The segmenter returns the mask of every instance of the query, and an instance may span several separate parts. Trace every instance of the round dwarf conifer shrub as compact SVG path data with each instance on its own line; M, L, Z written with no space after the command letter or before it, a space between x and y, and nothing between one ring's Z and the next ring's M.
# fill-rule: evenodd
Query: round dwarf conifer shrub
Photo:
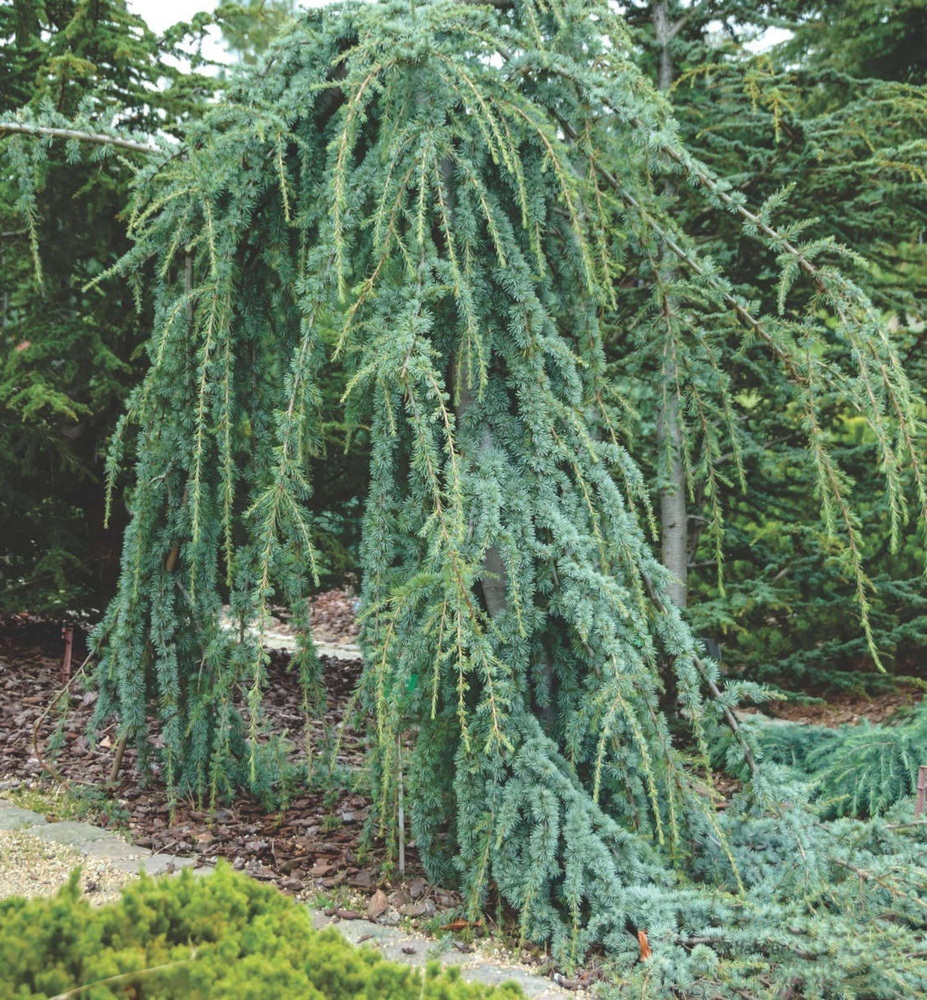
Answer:
M15 897L0 901L0 997L21 1000L80 997L84 1000L239 1000L280 1000L287 997L303 1000L483 1000L512 1000L523 995L514 983L493 988L461 981L458 969L441 970L436 962L417 970L384 960L371 950L353 947L332 930L313 930L307 909L221 863L209 878L196 878L187 870L178 877L143 877L126 888L117 902L95 908L80 893L76 871L55 897L29 900Z

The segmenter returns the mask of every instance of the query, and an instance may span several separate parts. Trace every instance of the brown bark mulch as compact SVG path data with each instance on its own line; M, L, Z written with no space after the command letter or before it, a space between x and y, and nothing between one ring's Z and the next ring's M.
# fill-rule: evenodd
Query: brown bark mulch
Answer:
M96 695L76 682L63 700L64 712L48 709L62 690L63 625L24 614L0 616L0 796L33 787L87 801L87 821L117 828L142 847L212 863L221 856L258 879L274 882L284 891L302 898L347 889L381 906L386 899L393 914L425 918L460 905L456 894L427 884L413 845L406 850L406 881L385 877L386 850L382 842L365 840L364 828L371 811L368 797L348 787L294 789L285 807L269 814L258 800L244 793L212 810L185 798L172 805L162 784L139 779L132 750L128 750L114 786L107 786L116 751L117 736L114 723L91 743L86 730ZM351 729L346 711L361 669L361 662L323 657L327 706L324 717L307 723L314 747L341 725L338 765L341 776L359 772L364 756L364 734ZM878 723L922 698L923 692L900 690L869 697L845 694L813 706L778 702L765 710L790 721L837 726L866 719ZM284 654L273 654L265 707L271 732L286 733L298 752L307 732L299 686ZM313 626L316 637L327 642L354 642L357 634L352 593L342 588L313 599ZM75 670L86 654L84 633L76 628L73 661ZM64 745L53 758L47 749L54 729L63 725ZM277 631L287 634L286 617L277 623ZM730 794L720 781L718 791Z
M862 721L873 723L886 723L900 711L915 707L924 698L924 689L912 686L868 696L855 693L832 694L820 702L809 703L773 702L763 708L777 717L790 722L824 726L834 728L845 725L855 725Z
M88 803L87 821L123 831L132 841L151 850L196 858L209 864L222 857L254 877L275 883L284 891L303 899L327 891L339 899L347 889L368 900L381 889L396 916L426 917L458 907L460 899L452 892L427 884L413 845L406 847L406 880L385 878L386 849L381 841L365 842L364 827L371 810L367 796L348 787L324 788L317 783L294 789L285 807L268 813L259 801L245 793L211 811L204 804L182 798L172 805L161 783L141 780L135 768L134 750L128 749L114 785L107 787L118 740L113 723L93 743L85 732L96 695L76 682L60 701L65 711L48 709L62 689L63 642L60 624L22 615L0 617L0 795L10 796L33 789ZM338 762L340 776L358 772L364 756L364 736L349 727L348 704L360 673L361 662L322 657L327 703L324 718L309 721L312 745L321 746L324 734L342 725ZM295 760L304 741L306 724L299 685L285 655L274 654L269 672L265 713L271 730L292 740ZM328 641L352 641L356 635L351 595L337 590L314 601L314 629ZM77 629L73 659L75 671L85 656L84 635ZM53 757L47 749L56 726L63 727L63 746Z

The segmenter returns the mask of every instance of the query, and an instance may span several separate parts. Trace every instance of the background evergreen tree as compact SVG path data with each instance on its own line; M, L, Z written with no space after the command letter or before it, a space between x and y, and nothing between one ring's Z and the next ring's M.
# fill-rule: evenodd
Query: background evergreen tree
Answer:
M38 150L22 139L5 140L17 166L0 184L0 265L3 291L0 306L0 445L6 458L0 493L0 607L34 612L103 608L115 589L125 517L124 504L116 503L109 528L104 528L104 460L108 441L130 390L145 371L143 346L151 331L151 303L146 291L136 297L124 281L107 279L91 289L84 287L129 249L123 212L140 152L125 150L85 163L61 144ZM203 63L195 52L197 35L217 19L252 53L268 45L268 31L277 29L284 8L229 8L171 30L160 40L122 3L78 3L46 9L39 3L0 2L0 38L4 39L0 113L25 105L49 123L65 127L77 116L92 130L130 129L145 137L179 132L185 119L200 114L227 82L177 65ZM317 539L323 555L323 582L337 582L356 568L360 501L366 477L365 434L356 433L354 454L338 463L320 462L316 471L320 484L314 508L324 527ZM327 453L343 451L346 431L336 414L345 377L328 382L322 440Z
M0 179L0 344L0 451L4 456L0 490L0 607L33 612L104 605L114 590L124 518L120 504L111 528L104 531L104 454L127 391L143 371L138 352L150 333L150 301L136 302L124 281L103 280L91 291L84 287L129 249L123 212L139 155L123 149L122 154L81 163L74 148L57 145L37 157L32 142L13 136L4 141L17 168ZM203 82L196 75L182 75L165 63L156 38L119 0L49 4L6 0L0 4L0 40L4 54L0 68L0 112L23 105L65 123L79 114L110 126L150 133L171 128L194 108L202 106Z
M789 215L811 220L805 234L832 234L870 262L853 274L884 315L911 377L922 382L924 174L924 92L913 69L897 70L905 79L874 79L869 64L850 60L849 51L879 53L884 67L909 65L897 26L916 16L885 5L828 4L826 8L802 3L685 5L667 2L633 4L628 14L648 72L656 79L661 64L674 82L668 95L686 142L715 170L728 177L757 205L784 194ZM688 453L682 480L687 485L687 557L694 597L692 612L701 632L724 637L726 662L751 676L773 679L788 686L864 683L874 655L856 625L859 597L853 573L834 555L815 515L814 471L791 389L781 370L757 363L758 352L729 352L726 362L732 420L748 472L749 490L738 487L734 473L737 450L720 444L713 459L702 431L706 405L718 405L713 373L692 366L683 341L677 386ZM911 673L925 634L924 595L919 573L924 550L913 520L893 542L888 509L880 497L875 442L853 411L837 396L830 403L825 428L860 496L867 570L874 586L868 598L874 648L895 673ZM681 188L675 200L698 244L724 265L725 273L766 311L777 310L777 273L770 260L757 268L756 249L733 217L706 213L698 195ZM642 417L633 430L656 441L660 403L652 373L660 362L656 340L638 356L632 391ZM791 29L790 40L757 55L749 43L770 23ZM628 321L619 315L614 334L618 376L627 378ZM650 482L669 482L668 456L654 448L658 461L640 452ZM649 292L644 277L637 275L641 302Z
M290 27L297 12L296 4L291 0L252 0L243 4L223 4L215 12L224 42L231 53L242 63L253 64L281 32Z

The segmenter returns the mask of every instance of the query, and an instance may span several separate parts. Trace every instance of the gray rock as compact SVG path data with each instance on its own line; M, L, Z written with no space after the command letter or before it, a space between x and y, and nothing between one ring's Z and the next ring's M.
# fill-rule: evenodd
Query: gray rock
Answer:
M430 898L412 903L406 904L400 907L400 913L406 916L414 918L423 917L432 917L436 912L436 908L434 903Z
M102 829L83 822L68 821L47 824L34 830L35 835L44 839L71 846L80 851L95 841L111 838L111 834Z
M135 860L139 862L151 854L149 849L133 845L111 835L102 838L81 844L74 844L75 848L88 857L110 860Z
M405 937L384 944L381 949L383 956L391 960L418 967L423 966L429 961L434 960L433 947L433 942Z
M348 921L338 921L333 925L345 939L353 943L358 943L361 939L363 943L381 945L395 942L406 939L406 935L402 931L365 920L352 920Z
M558 988L550 981L529 973L488 963L480 963L462 970L461 975L464 980L497 986L507 982L513 982L520 986L526 995L534 1000L561 1000L569 994Z
M313 908L309 908L312 925L314 929L319 930L326 928L332 924L332 918L321 910L317 910Z
M193 859L185 858L180 858L165 854L148 855L136 858L130 858L112 859L113 866L119 869L134 874L141 871L151 875L171 874L191 866L195 863Z
M47 824L45 817L38 813L17 807L9 803L0 803L0 830L12 831L36 827Z

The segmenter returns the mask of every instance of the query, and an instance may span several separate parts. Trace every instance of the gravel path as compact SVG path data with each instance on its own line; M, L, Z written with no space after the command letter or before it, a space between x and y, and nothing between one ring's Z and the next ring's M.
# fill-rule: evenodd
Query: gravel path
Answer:
M34 897L54 895L68 880L73 870L79 866L81 870L80 885L88 900L95 904L107 902L117 898L122 887L136 877L123 869L116 868L108 860L89 858L70 846L47 840L26 832L0 830L0 899L12 896Z

